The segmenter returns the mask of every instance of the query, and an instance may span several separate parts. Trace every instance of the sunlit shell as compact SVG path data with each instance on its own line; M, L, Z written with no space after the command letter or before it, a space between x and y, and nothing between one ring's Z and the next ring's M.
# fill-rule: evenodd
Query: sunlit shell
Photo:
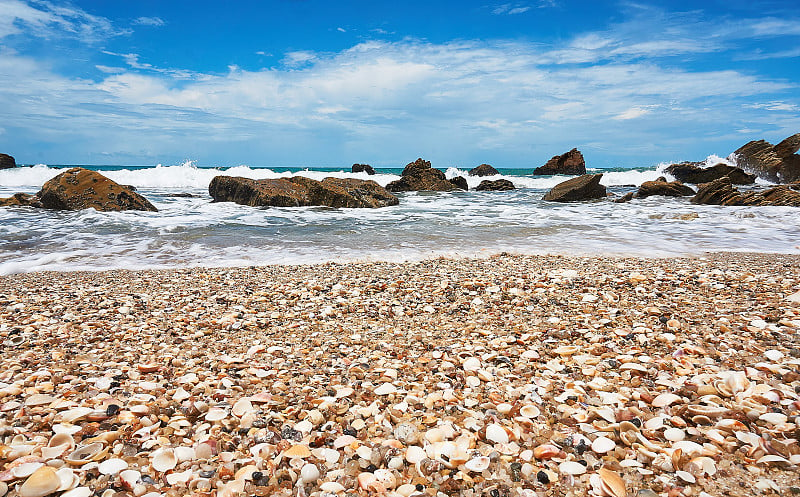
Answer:
M397 485L397 481L394 475L391 470L385 469L377 469L374 473L376 480L385 488L389 490L394 489Z
M285 457L290 458L307 458L311 456L311 451L307 445L300 444L296 444L288 449L283 453Z
M129 488L133 488L134 485L138 482L141 477L141 473L136 470L125 470L119 473L119 477Z
M27 479L18 489L18 493L20 497L42 497L57 491L61 484L61 481L54 469L48 466L43 466L38 469L32 474Z
M546 460L557 456L562 452L559 448L551 444L544 444L539 446L538 446L533 449L533 454L536 459L542 460Z
M479 359L475 357L468 357L463 361L462 366L465 371L476 371L481 368L481 363Z
M677 402L681 400L681 397L675 394L671 393L662 393L653 399L652 406L658 408L662 408L668 406Z
M107 451L104 444L100 442L96 442L88 445L78 447L78 448L63 458L68 463L74 465L82 465L88 462L98 460L104 456Z
M406 451L405 455L405 459L411 464L416 464L421 461L427 457L425 450L418 446L409 446Z
M45 464L41 462L35 461L37 462L26 462L13 467L11 470L12 477L19 479L29 477Z
M232 407L231 412L236 416L240 418L246 414L254 411L254 407L251 401L247 398L243 398L236 401Z
M222 420L228 417L229 412L225 409L214 407L215 408L210 408L208 412L206 413L205 418L208 421L213 422Z
M772 412L768 412L759 416L759 420L764 421L769 424L778 425L787 422L788 418L785 414Z
M77 487L64 493L59 497L88 497L92 495L93 491L88 487Z
M57 470L56 473L59 478L60 482L61 482L59 486L58 491L65 491L70 490L77 487L80 483L80 479L78 475L71 469L67 467L62 467Z
M706 475L710 476L714 476L717 472L716 463L712 458L705 456L700 457L695 457L690 461L689 465L697 469L697 473ZM691 470L690 472L694 473L695 471Z
M599 468L598 473L608 493L614 497L626 497L627 493L626 486L624 480L615 472L605 468Z
M784 358L784 354L781 351L772 349L773 350L768 350L764 352L764 356L771 361L776 362L777 362Z
M496 443L508 443L509 441L508 433L506 431L501 425L495 423L491 423L486 428L486 439Z
M561 346L554 349L551 351L555 354L563 357L572 355L576 353L580 350L579 347L575 346L565 345L567 346Z
M756 461L757 464L772 465L791 465L790 461L780 456L768 454L763 456Z
M427 431L426 431L424 435L424 439L431 443L441 442L445 439L445 435L443 430L439 428L433 428Z
M166 476L166 480L169 485L175 485L181 483L186 483L192 478L193 472L191 469L187 469L186 471L180 472L171 473Z
M337 482L328 481L330 482L325 482L320 485L320 489L324 492L335 493L340 493L345 491L346 489L344 486Z
M526 404L528 405L522 406L519 410L519 414L524 417L531 419L538 417L541 413L540 409L536 406L531 404Z
M174 448L174 453L178 461L178 463L195 459L196 457L196 452L194 448L190 447L181 446Z
M603 436L598 437L592 442L591 447L594 452L600 454L604 454L613 450L616 448L616 443L612 440Z
M116 458L112 458L104 461L99 464L98 469L100 473L108 475L113 475L118 473L128 468L128 463L122 459Z
M586 466L574 461L566 461L559 464L558 468L560 473L564 474L575 475L579 475L584 474L587 470Z
M676 476L685 482L691 484L696 483L696 479L695 476L690 473L686 471L676 471Z
M485 456L481 456L472 459L466 462L464 466L467 470L480 473L488 468L490 464L490 459Z
M388 395L393 394L398 392L397 388L394 384L386 382L384 383L374 390L375 395Z
M165 472L175 468L178 462L177 458L173 449L169 448L161 448L151 453L151 465L154 470L158 472Z
M680 441L685 439L686 435L685 431L679 428L672 427L665 430L664 432L664 436L667 440L675 442Z
M320 477L320 472L318 467L314 464L306 463L301 469L300 476L304 484L305 483L312 483L317 481Z
M26 406L31 407L46 405L50 404L57 399L51 395L45 394L34 394L26 398L25 403Z

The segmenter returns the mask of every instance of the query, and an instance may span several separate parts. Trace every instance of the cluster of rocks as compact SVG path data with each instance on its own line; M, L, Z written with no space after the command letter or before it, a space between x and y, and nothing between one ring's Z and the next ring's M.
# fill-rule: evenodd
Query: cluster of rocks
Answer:
M764 140L751 141L738 149L734 152L738 165L744 169L751 172L759 177L774 183L792 183L800 181L800 157L797 153L800 148L800 132L787 138L775 146Z
M533 173L535 175L582 175L586 174L585 160L581 152L575 148L564 154L552 157L545 165L536 168Z
M456 177L449 181L443 172L437 169L432 168L430 161L423 160L424 159L420 158L411 163L407 164L401 174L401 178L388 184L385 188L391 192L422 191L452 191L458 189L464 189L456 184L465 185L465 181L461 183Z

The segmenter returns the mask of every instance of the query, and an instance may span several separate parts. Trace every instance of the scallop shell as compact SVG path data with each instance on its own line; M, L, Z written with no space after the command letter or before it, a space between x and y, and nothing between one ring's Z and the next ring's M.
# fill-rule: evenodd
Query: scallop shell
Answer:
M169 448L161 448L151 453L151 465L154 470L158 472L165 472L174 469L178 462L178 460L173 449Z
M291 447L284 452L283 455L288 458L307 458L311 456L311 451L307 445L300 444L296 444Z
M480 473L488 468L490 464L490 458L485 456L481 456L472 459L466 462L464 466L467 470Z
M19 487L18 491L19 497L43 497L58 490L61 484L61 480L54 469L48 466L42 466L29 476L27 480Z

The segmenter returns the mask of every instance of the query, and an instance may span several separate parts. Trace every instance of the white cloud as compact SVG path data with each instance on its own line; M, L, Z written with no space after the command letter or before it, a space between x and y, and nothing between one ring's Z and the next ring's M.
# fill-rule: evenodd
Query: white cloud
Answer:
M20 0L0 0L0 39L16 34L27 33L37 37L45 38L68 37L76 38L87 43L94 43L110 37L129 33L129 31L115 28L108 19L90 14L76 7L57 5L47 1L39 1L32 5Z
M514 4L508 3L506 4L496 5L492 10L492 14L497 15L513 15L525 13L531 9L532 7L521 4Z
M167 23L164 20L158 17L137 17L133 22L134 25L152 26L157 27L163 26Z
M617 120L626 120L635 119L650 113L650 109L639 107L631 107L631 108L616 116L612 117L612 119Z
M343 33L347 31L345 29L341 27L337 27L337 31L341 32Z

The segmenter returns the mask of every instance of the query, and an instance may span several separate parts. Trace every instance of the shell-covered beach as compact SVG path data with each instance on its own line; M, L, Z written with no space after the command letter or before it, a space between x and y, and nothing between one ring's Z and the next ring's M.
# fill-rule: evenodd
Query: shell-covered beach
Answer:
M420 262L22 274L0 277L0 459L0 494L29 496L284 495L288 496L389 495L542 496L546 495L667 496L787 494L799 492L800 439L800 258L792 255L718 254L689 258L586 258L555 256L502 256L481 259L437 259Z

